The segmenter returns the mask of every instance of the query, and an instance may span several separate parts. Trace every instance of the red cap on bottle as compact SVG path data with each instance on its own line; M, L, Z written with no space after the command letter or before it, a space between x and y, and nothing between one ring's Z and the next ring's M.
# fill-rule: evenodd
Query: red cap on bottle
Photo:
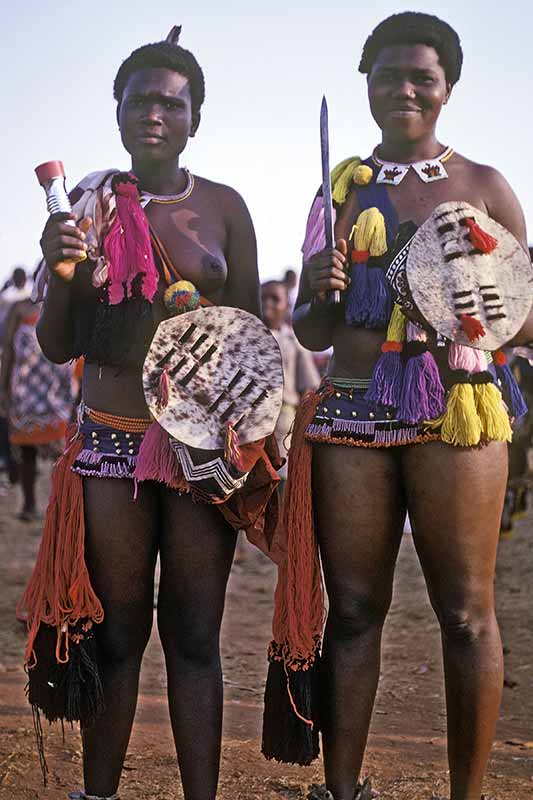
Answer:
M36 167L35 170L38 180L41 185L54 178L59 177L65 177L65 173L62 161L48 161Z

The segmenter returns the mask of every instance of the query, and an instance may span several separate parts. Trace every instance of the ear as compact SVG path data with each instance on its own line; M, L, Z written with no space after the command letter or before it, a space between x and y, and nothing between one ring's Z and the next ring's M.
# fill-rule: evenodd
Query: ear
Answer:
M120 112L121 102L117 103L116 112L116 119L119 127L120 129Z
M443 105L447 104L451 96L453 88L453 84L447 81L446 86L446 90L444 102Z
M191 130L189 135L192 139L194 137L197 131L200 124L201 119L201 115L200 112L198 112L192 115L192 117Z

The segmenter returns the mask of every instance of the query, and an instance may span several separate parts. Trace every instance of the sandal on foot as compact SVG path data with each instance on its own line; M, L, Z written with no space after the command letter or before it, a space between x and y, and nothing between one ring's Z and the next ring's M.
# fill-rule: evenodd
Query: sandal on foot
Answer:
M355 795L354 796L354 800L374 800L379 797L379 793L371 788L370 778L366 778L363 784L358 784Z
M368 777L363 784L359 783L356 789L353 800L374 800L379 797L379 793L373 790L372 791L370 780ZM312 784L306 800L334 800L332 793L328 790L324 784Z
M328 790L324 784L312 784L309 788L309 792L307 796L307 800L334 800L332 793Z
M105 796L89 795L82 791L78 791L76 792L72 792L68 794L68 800L120 800L119 795L116 793L110 796Z

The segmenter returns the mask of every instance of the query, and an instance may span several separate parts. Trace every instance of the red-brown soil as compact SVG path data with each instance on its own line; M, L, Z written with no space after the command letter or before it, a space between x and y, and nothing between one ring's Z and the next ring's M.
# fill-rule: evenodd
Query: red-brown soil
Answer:
M447 781L443 687L438 629L429 604L411 538L406 534L398 566L394 602L386 627L382 673L365 766L383 800L429 800L432 791L446 796ZM288 767L264 761L259 752L262 694L266 669L265 654L270 632L274 569L263 557L246 545L232 571L222 641L225 681L225 723L219 798L223 800L296 800L304 798L308 784L322 778L321 764L308 768ZM81 756L78 732L68 729L63 743L59 726L44 730L50 774L48 788L43 789L33 733L31 713L24 696L25 676L20 662L26 634L14 615L14 608L32 567L39 541L40 525L17 522L15 513L19 500L15 489L6 489L0 499L0 800L65 800L67 792L81 786ZM484 791L500 800L526 800L533 797L533 533L531 516L518 523L513 539L501 543L496 582L498 611L506 653L506 685L501 717ZM138 711L121 787L121 800L175 800L182 797L167 715L163 661L155 625L144 663ZM46 478L40 480L41 500L44 505Z

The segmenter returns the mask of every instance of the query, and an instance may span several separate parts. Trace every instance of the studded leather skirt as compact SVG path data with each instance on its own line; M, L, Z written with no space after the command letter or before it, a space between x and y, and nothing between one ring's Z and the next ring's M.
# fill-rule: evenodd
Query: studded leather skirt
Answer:
M407 445L441 439L438 431L431 430L423 424L408 424L398 419L394 409L371 403L364 399L370 383L368 379L343 379L330 377L322 384L323 394L312 423L306 428L305 439L317 442L362 447L385 447Z

